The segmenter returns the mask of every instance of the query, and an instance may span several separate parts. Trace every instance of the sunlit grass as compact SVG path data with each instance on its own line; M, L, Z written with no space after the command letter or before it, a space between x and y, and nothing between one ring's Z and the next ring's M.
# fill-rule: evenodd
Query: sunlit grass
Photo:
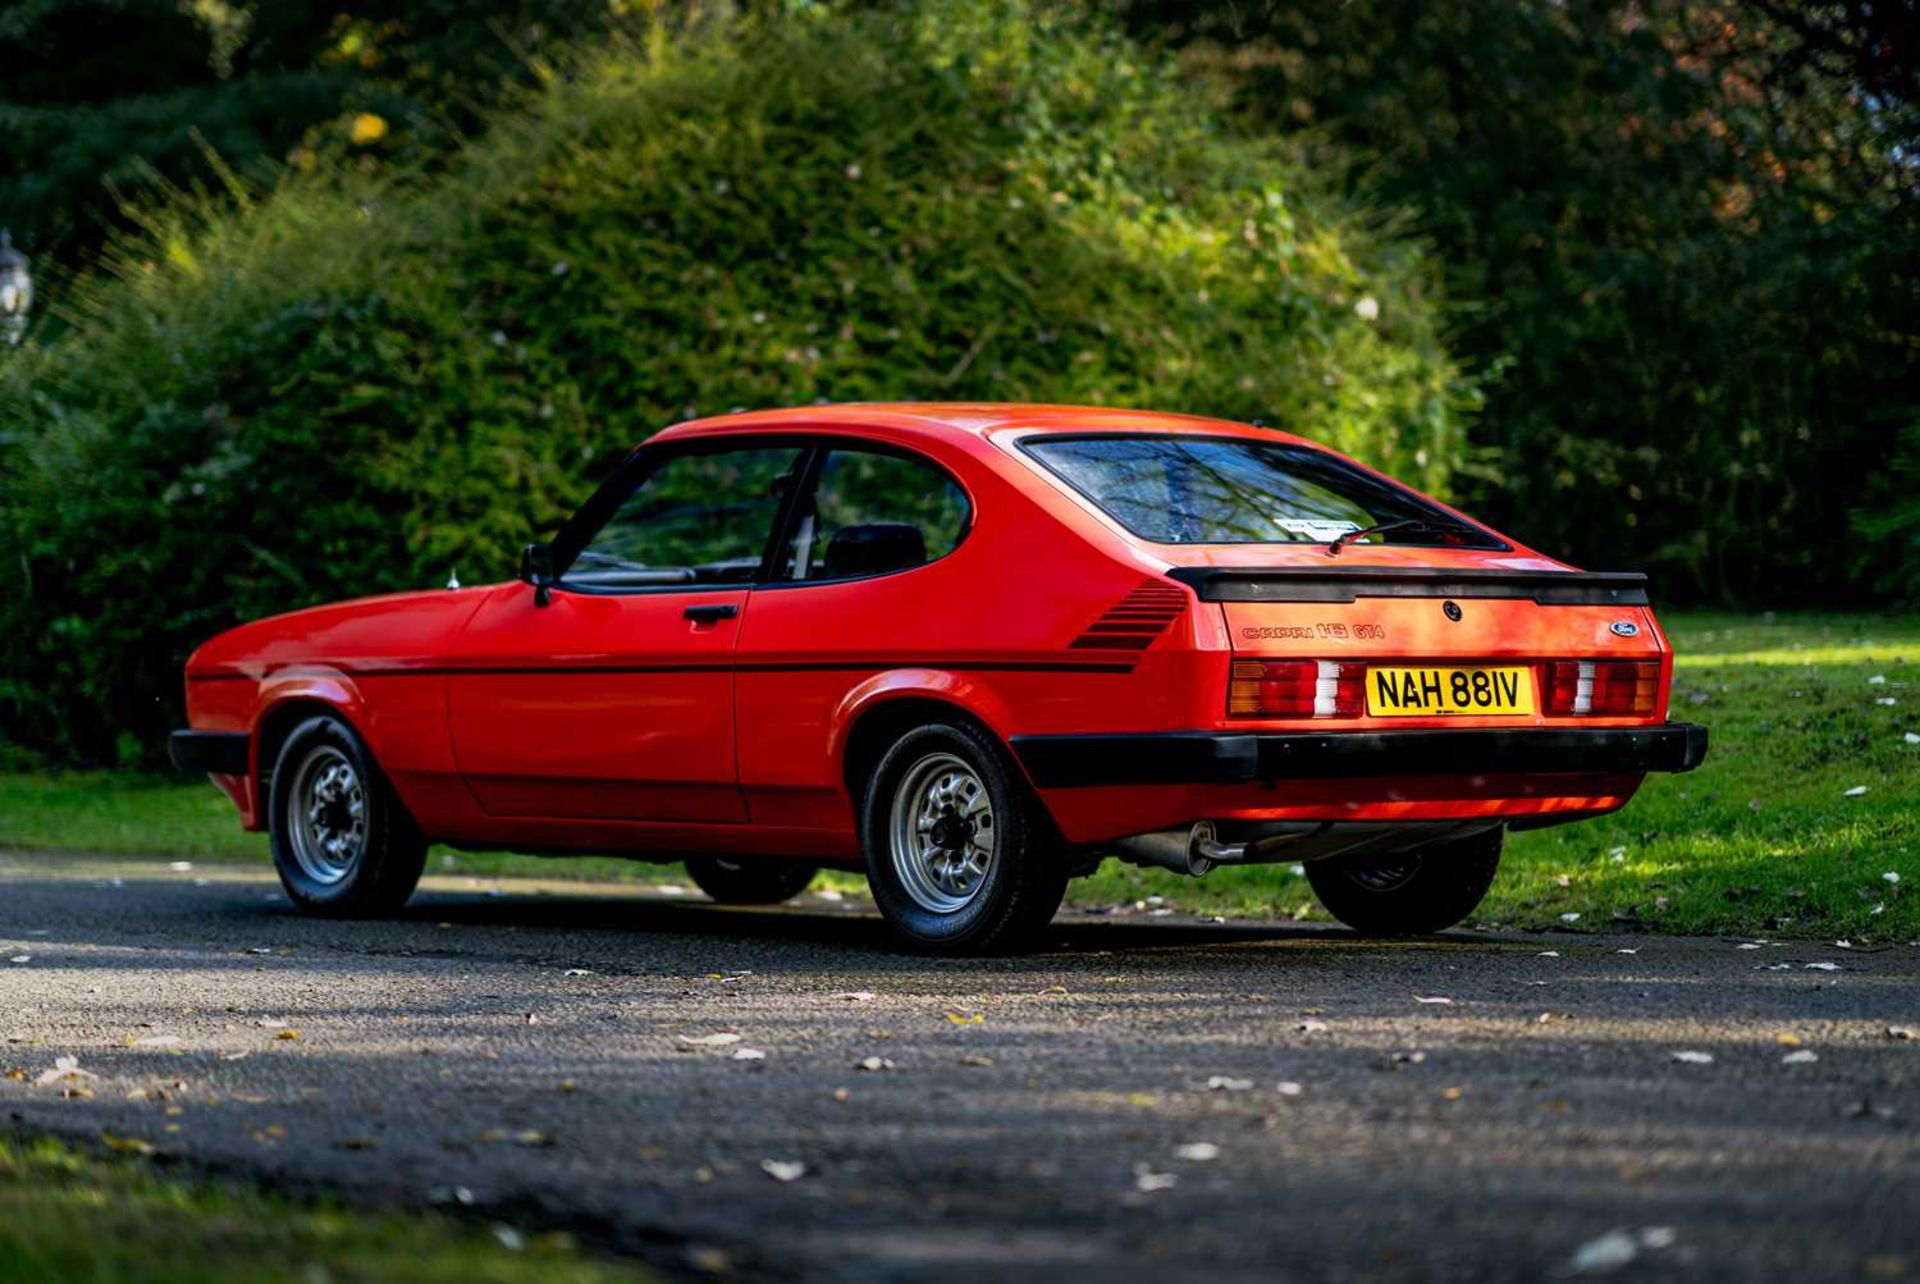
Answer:
M0 1278L12 1284L222 1284L230 1282L382 1281L573 1284L649 1280L655 1277L635 1266L584 1259L565 1235L526 1235L509 1228L499 1234L432 1214L367 1214L332 1203L296 1202L230 1183L179 1179L161 1173L153 1159L134 1155L97 1158L48 1139L0 1139ZM108 1144L133 1153L151 1146L145 1139L113 1137Z
M1619 924L1674 931L1826 936L1864 941L1920 938L1920 746L1904 739L1920 732L1920 618L1912 616L1672 614L1667 624L1678 655L1672 716L1709 724L1713 742L1705 766L1685 776L1653 776L1626 810L1594 821L1510 836L1505 866L1480 918L1507 926L1593 928ZM0 778L0 847L203 857L264 855L264 839L239 832L226 801L205 784L93 775L16 775ZM1156 894L1184 912L1322 918L1305 880L1285 864L1216 872L1199 881L1109 862L1070 892L1082 904L1134 902ZM567 860L437 853L433 870L480 875L679 878L677 870L613 860Z

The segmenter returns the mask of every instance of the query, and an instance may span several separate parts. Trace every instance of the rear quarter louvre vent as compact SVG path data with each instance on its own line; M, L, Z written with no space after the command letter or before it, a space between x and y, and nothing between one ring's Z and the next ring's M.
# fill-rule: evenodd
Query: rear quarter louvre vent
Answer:
M1070 644L1070 649L1131 653L1144 652L1177 619L1185 608L1189 596L1184 590L1162 581L1146 581L1128 594L1096 620Z

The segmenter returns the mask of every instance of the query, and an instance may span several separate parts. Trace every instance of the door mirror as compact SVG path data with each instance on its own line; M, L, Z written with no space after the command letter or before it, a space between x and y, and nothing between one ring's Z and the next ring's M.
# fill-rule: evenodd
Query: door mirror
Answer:
M525 545L521 558L519 578L535 588L535 602L537 606L546 606L551 598L551 588L554 578L554 567L552 546L542 543Z

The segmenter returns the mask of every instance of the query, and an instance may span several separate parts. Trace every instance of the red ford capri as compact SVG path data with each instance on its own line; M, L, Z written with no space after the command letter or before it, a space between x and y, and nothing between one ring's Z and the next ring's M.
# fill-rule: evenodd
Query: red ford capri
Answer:
M1623 807L1649 772L1691 770L1705 756L1706 729L1666 720L1672 658L1639 574L1576 571L1326 448L1273 430L1180 415L1049 406L896 404L796 409L685 423L654 436L548 542L525 549L520 581L322 606L234 628L199 648L185 670L190 728L172 736L174 762L212 775L250 829L266 829L288 896L309 913L365 916L397 911L417 885L428 844L685 861L697 884L721 902L774 904L801 891L821 865L866 870L880 912L906 943L946 953L1015 949L1053 917L1068 881L1109 856L1198 876L1217 866L1298 860L1330 913L1367 933L1435 932L1469 915L1494 879L1505 831L1566 823Z

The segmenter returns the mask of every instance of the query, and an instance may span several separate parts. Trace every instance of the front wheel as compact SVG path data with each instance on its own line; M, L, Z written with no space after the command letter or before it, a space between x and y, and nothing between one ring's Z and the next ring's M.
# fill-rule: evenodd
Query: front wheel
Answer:
M770 905L784 902L806 890L817 874L817 866L786 859L754 860L707 856L688 857L685 866L692 881L715 902L727 905Z
M342 719L320 715L300 723L285 740L273 767L268 803L272 855L284 889L295 906L306 913L329 917L382 917L398 911L410 897L423 871L428 845L378 769L365 743Z
M933 954L981 954L1012 951L1028 946L1050 922L1063 898L1067 880L1066 853L1049 820L998 742L969 723L940 721L904 733L880 758L867 781L862 808L862 837L875 904L896 934L912 947Z
M1499 863L1504 831L1498 828L1471 837L1433 844L1407 852L1331 858L1305 862L1305 872L1318 899L1333 916L1356 931L1371 935L1413 935L1434 933L1461 922L1478 906L1493 882Z

